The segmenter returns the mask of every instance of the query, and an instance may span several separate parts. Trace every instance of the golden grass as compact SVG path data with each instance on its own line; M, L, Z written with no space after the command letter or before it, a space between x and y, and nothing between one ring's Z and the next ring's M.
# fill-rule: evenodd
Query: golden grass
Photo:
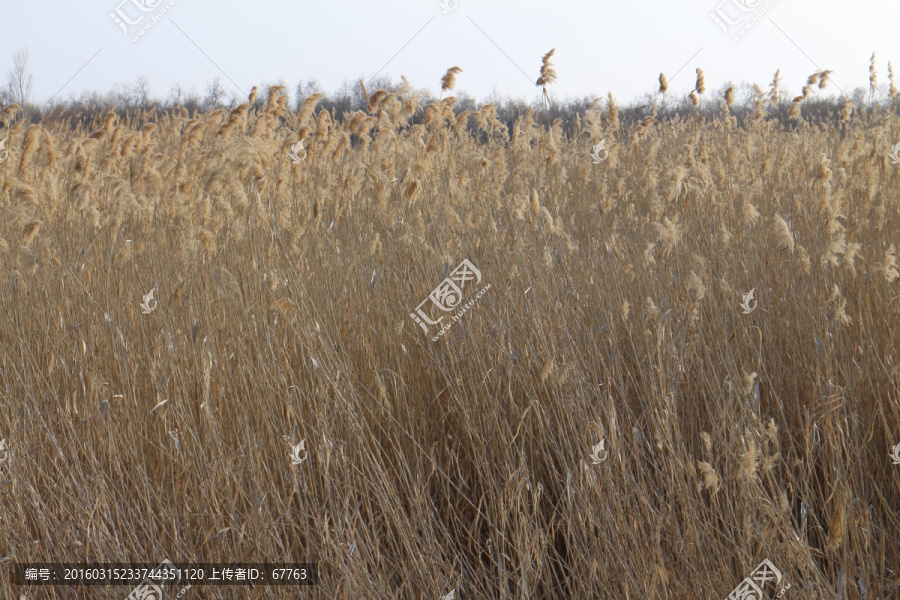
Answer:
M264 107L249 104L190 117L187 113L110 115L85 125L60 120L27 126L8 107L10 157L0 169L0 433L11 453L0 467L0 556L17 561L317 561L323 578L309 598L437 598L455 587L462 598L725 598L763 557L781 568L795 598L857 597L859 581L871 599L897 593L900 541L897 494L900 472L886 454L900 439L900 288L896 247L900 228L900 168L883 158L900 133L888 110L845 105L841 119L814 123L797 113L786 128L767 115L778 98L778 73L767 99L758 86L754 117L740 123L728 109L696 119L645 118L639 125L621 120L611 93L605 111L592 105L573 132L526 115L508 132L491 105L456 115L453 97L422 107L418 91L365 93L369 109L342 117L315 110L318 95L289 113L282 88L271 88ZM435 344L408 315L464 257L475 264L492 288ZM286 589L197 588L197 597L294 598ZM285 440L304 440L309 459L293 467ZM286 155L298 140L306 140L307 159L293 165ZM594 166L589 149L605 137L609 159ZM610 458L596 466L586 456L603 439ZM553 83L552 51L544 57L539 86ZM745 316L738 304L755 287L758 309ZM67 589L66 598L94 598L106 589ZM158 308L141 313L143 295L157 288ZM442 79L442 91L453 89L453 68ZM4 577L3 598L20 594ZM693 104L706 89L700 69Z

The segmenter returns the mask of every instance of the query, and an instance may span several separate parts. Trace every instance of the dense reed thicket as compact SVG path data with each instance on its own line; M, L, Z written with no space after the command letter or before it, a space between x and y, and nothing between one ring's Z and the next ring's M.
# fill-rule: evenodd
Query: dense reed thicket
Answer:
M663 117L655 108L636 123L621 122L612 95L578 115L571 132L536 108L507 128L491 105L456 111L454 96L426 104L415 89L365 91L367 109L339 116L317 108L318 94L289 112L283 87L269 88L266 101L189 116L186 111L112 113L87 123L57 117L29 124L14 105L2 111L8 157L0 166L0 435L9 451L0 466L0 556L16 562L318 562L321 584L300 593L284 588L194 587L186 598L438 598L455 589L457 598L723 598L766 557L782 571L790 598L896 598L900 576L900 469L887 454L900 440L900 167L888 157L900 134L898 112L892 104L844 105L843 115L810 114L805 103L828 75L819 72L786 109L774 83L738 121L733 91L714 102L697 72L698 85L681 116ZM489 290L436 342L409 316L464 258L476 266ZM18 588L3 576L3 598L121 598L124 587ZM541 73L544 91L555 79L550 52ZM598 465L588 455L602 439L609 456ZM758 307L745 315L740 300L753 288ZM308 457L292 465L291 448L302 440ZM158 305L145 314L142 298L153 289ZM441 81L449 93L458 70ZM589 155L604 140L599 162Z

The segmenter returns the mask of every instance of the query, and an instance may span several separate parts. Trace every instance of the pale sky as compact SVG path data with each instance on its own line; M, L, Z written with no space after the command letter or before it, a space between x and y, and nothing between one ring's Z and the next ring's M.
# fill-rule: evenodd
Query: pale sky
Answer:
M0 0L4 24L0 45L0 82L5 83L15 50L25 47L29 52L35 99L42 103L58 93L63 98L93 90L105 92L147 77L153 96L165 97L176 82L202 95L211 80L218 77L227 91L243 96L255 85L284 81L292 97L298 80L317 79L327 93L338 89L344 82L386 74L397 82L403 74L417 87L439 94L440 78L450 66L461 66L456 89L481 100L495 94L535 101L541 56L556 47L554 62L559 80L549 89L556 99L605 96L610 90L621 104L656 90L660 71L670 79L670 92L682 97L694 87L696 66L704 69L708 95L730 82L768 84L779 67L787 93L798 94L808 75L823 68L834 70L832 92L867 86L870 53L876 51L879 83L887 83L887 60L893 60L900 88L900 3L896 0L848 1L828 0L630 0L613 2L602 0L444 0L451 10L444 14L439 0L372 0L367 2L290 0L83 0L79 2ZM130 39L161 10L166 12L135 43ZM727 33L709 16L718 10L720 19L734 23ZM117 11L127 33L109 16ZM731 39L750 24L737 41Z

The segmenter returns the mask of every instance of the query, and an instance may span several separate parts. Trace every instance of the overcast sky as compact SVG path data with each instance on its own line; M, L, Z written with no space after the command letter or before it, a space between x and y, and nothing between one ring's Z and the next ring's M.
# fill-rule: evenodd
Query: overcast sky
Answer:
M94 90L105 92L147 77L153 96L166 97L176 81L202 95L211 80L218 77L227 91L243 97L254 85L284 81L292 95L299 80L317 79L326 91L335 91L345 82L384 74L398 81L403 74L416 86L440 94L440 76L454 64L463 68L456 87L480 100L496 94L534 100L541 56L554 47L558 81L550 90L557 99L605 96L610 90L622 104L656 89L659 72L667 74L672 94L684 95L694 87L696 66L704 69L709 94L728 82L769 84L776 69L781 68L783 87L797 94L810 73L832 68L833 91L867 87L869 56L876 51L879 83L887 82L887 61L893 59L900 88L900 3L896 0L849 2L845 0L543 0L447 0L446 14L439 0L310 1L306 0L83 0L76 2L37 0L0 0L4 24L0 45L0 76L4 82L15 50L28 48L36 101L68 97ZM153 23L136 42L132 40L147 23Z

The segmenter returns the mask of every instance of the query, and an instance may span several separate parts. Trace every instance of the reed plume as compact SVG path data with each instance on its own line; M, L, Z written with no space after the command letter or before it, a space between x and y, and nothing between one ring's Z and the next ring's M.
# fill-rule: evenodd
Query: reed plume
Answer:
M702 69L698 67L696 70L696 78L695 91L700 95L704 94L706 90L705 81L705 77Z
M874 97L874 94L877 89L877 74L875 64L876 58L876 54L877 53L873 52L870 59L869 72L869 79L870 95Z
M557 74L553 65L550 61L556 50L553 48L542 57L542 64L539 77L536 82L536 86L540 87L542 91L542 96L548 107L549 105L549 98L547 90L547 86L556 82L557 78Z
M460 67L454 66L447 70L447 71L441 79L441 92L452 91L456 84L456 76L463 71Z

